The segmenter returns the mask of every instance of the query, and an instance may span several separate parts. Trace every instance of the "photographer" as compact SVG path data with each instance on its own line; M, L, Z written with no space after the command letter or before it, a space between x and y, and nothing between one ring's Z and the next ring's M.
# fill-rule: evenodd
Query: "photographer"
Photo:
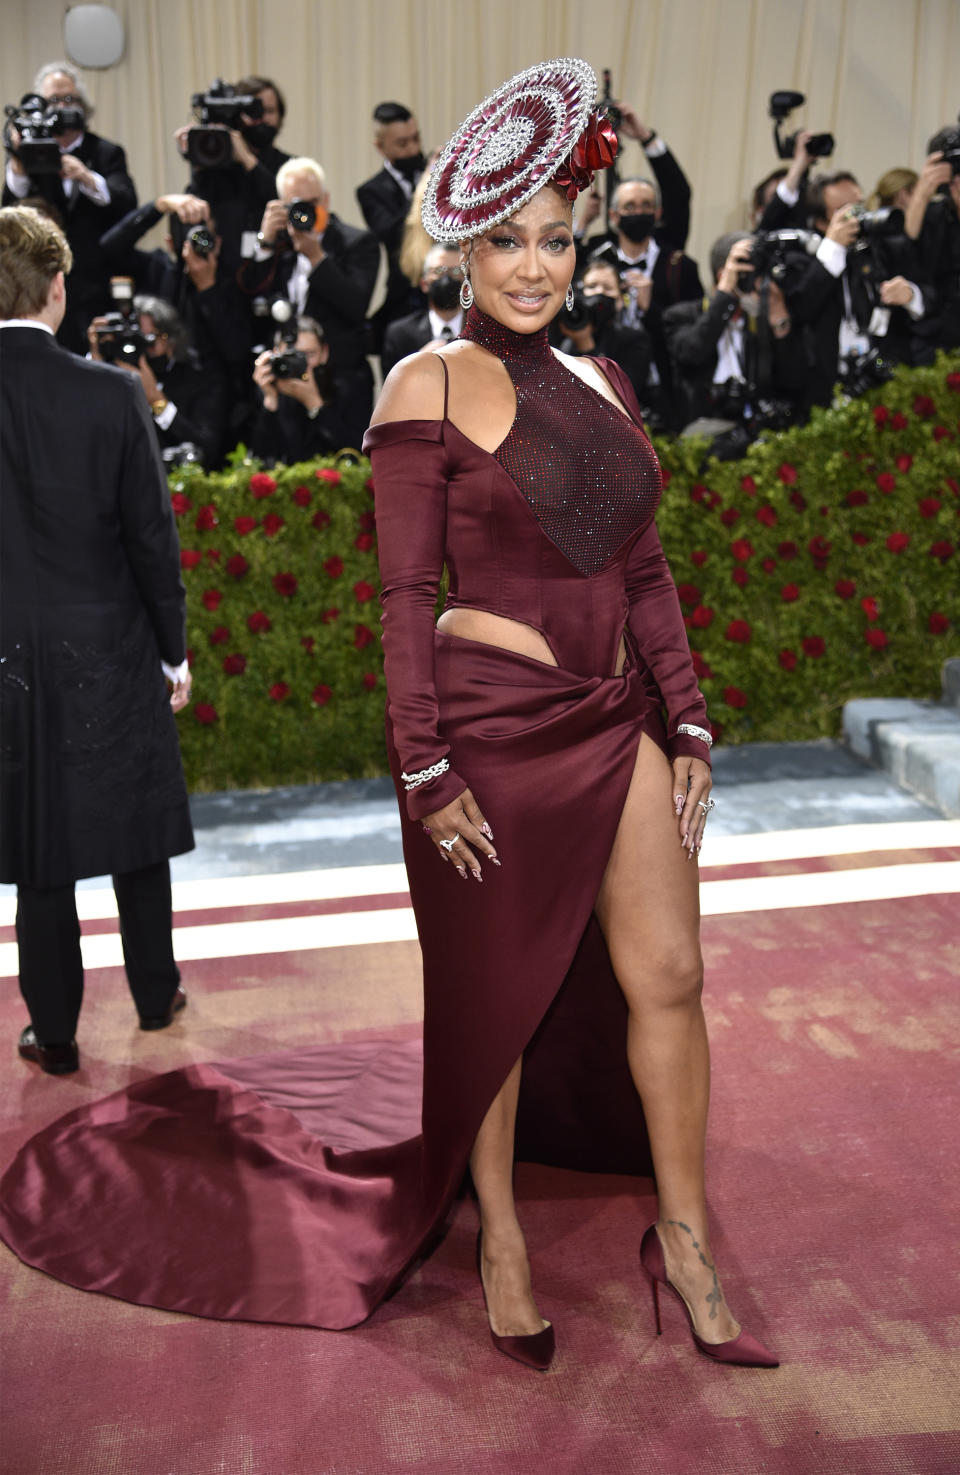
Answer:
M190 347L186 325L169 303L157 297L136 296L125 322L99 317L90 324L88 334L90 358L101 361L106 360L138 376L155 425L161 452L189 444L196 446L207 469L217 466L221 455L226 413L227 390L224 375L208 366L202 369Z
M810 130L801 130L795 137L791 165L773 170L755 189L752 202L752 217L755 230L767 232L790 227L803 227L804 215L801 199L813 158L806 146L813 135Z
M188 124L175 131L178 149L194 166L186 191L208 201L217 220L223 242L222 255L225 273L234 274L243 259L255 255L256 237L265 206L273 197L277 172L291 157L274 146L285 116L285 99L276 84L267 78L252 76L243 78L234 88L217 79L206 94L199 94L192 100L200 123ZM219 145L213 131L222 128L229 138L229 145Z
M258 355L252 378L262 397L262 404L251 433L251 450L257 458L269 464L281 463L287 465L336 452L348 444L347 433L337 408L335 387L328 367L329 351L319 324L309 317L301 316L296 321L296 336L293 344L283 343Z
M955 124L939 131L928 143L929 153L910 201L906 216L906 232L917 242L923 277L931 286L933 300L928 320L917 327L918 335L928 341L931 349L960 347L960 125Z
M136 190L128 172L123 148L87 130L94 110L77 70L68 63L57 61L41 68L34 81L33 92L41 101L46 126L56 130L53 136L60 153L59 171L32 173L19 157L21 133L13 124L5 130L8 149L2 204L19 203L29 196L42 196L62 220L74 259L68 283L68 305L57 339L74 353L86 352L85 326L93 314L107 309L109 272L99 244L103 231L137 204Z
M389 269L385 301L372 320L375 344L379 348L389 325L413 311L417 305L416 297L399 265L406 216L425 163L417 120L408 108L397 102L382 102L373 110L374 146L383 159L382 167L375 175L357 188L356 197L366 224L386 249Z
M711 453L722 459L735 459L761 428L783 428L801 415L807 377L806 357L799 333L795 330L780 287L772 275L757 269L753 237L740 231L721 236L711 247L711 268L717 288L708 304L684 303L669 308L664 316L664 329L675 369L674 379L686 435L711 435Z
M639 400L645 392L653 354L650 338L642 327L629 327L622 322L623 300L618 273L611 264L599 260L587 268L579 284L572 311L562 308L557 320L558 326L566 336L559 345L562 351L577 356L601 356L610 358L627 374Z
M457 337L461 328L464 314L459 302L459 295L462 279L459 246L438 242L427 253L419 287L427 302L426 308L403 317L388 325L381 355L382 372L385 377L400 359L423 348L433 349Z
M834 383L840 378L849 394L855 395L888 378L892 364L928 361L928 352L916 337L915 326L926 310L916 249L904 232L900 212L866 212L859 183L849 171L836 171L815 177L808 187L806 203L809 220L823 238L799 285L787 294L792 314L809 329L813 362L813 402L830 405Z
M372 409L373 377L367 359L369 337L366 314L380 263L380 247L374 235L345 224L332 212L323 169L315 160L305 158L289 160L279 171L276 182L279 197L270 201L263 214L256 257L244 263L237 280L249 299L285 295L299 314L313 317L320 325L329 348L329 361L351 445L359 445Z

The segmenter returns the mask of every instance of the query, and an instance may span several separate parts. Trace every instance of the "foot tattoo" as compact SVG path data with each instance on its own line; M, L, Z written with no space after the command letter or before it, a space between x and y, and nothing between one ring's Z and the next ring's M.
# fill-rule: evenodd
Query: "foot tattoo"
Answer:
M667 1223L682 1230L690 1235L693 1247L697 1252L701 1263L713 1274L713 1288L706 1297L706 1301L710 1306L709 1319L716 1319L719 1307L723 1300L723 1294L720 1288L715 1266L709 1262L689 1226L679 1221L668 1220Z

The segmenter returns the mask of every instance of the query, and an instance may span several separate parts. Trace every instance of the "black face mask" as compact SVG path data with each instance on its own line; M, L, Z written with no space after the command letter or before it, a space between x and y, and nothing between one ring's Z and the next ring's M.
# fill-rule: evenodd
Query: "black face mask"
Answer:
M422 171L425 165L425 156L421 153L411 156L402 157L392 161L392 166L407 180L413 183Z
M655 214L651 212L628 214L621 215L618 224L618 230L630 241L634 243L641 243L652 235L656 222Z
M584 293L584 300L588 307L593 325L596 329L601 329L609 325L614 319L617 309L617 304L615 300L603 293L596 292L594 293Z
M459 295L461 287L460 278L446 272L432 280L428 289L428 301L433 308L438 311L449 311L459 306Z
M242 125L241 132L246 142L255 150L265 150L271 146L278 133L278 129L272 125L259 121L254 123Z

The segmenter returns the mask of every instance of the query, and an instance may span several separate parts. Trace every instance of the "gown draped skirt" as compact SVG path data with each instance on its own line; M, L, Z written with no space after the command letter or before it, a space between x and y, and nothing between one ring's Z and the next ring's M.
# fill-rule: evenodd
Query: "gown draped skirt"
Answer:
M423 956L424 1020L422 1064L411 1046L367 1041L245 1061L195 1065L148 1079L61 1118L24 1145L0 1183L0 1234L21 1259L75 1286L178 1312L340 1329L363 1322L433 1240L462 1181L476 1131L516 1058L524 1056L517 1134L517 1158L584 1170L649 1173L651 1167L642 1111L626 1062L626 1007L593 912L644 733L667 751L663 689L630 624L623 673L590 675L435 630L430 610L429 659L436 691L437 737L476 796L493 830L502 868L484 865L482 887L443 863L417 816L405 813L403 703L389 702L386 745L401 804L404 853Z

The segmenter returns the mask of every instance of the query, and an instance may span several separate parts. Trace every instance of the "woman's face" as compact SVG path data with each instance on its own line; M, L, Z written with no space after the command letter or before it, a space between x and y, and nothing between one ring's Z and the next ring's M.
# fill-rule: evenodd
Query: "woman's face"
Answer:
M515 332L532 333L542 329L558 313L574 272L575 256L572 228L572 205L560 190L546 185L516 214L475 241L467 257L476 304L484 312Z
M306 355L308 368L312 370L318 368L327 362L329 351L327 344L321 345L313 331L298 332L295 347Z

